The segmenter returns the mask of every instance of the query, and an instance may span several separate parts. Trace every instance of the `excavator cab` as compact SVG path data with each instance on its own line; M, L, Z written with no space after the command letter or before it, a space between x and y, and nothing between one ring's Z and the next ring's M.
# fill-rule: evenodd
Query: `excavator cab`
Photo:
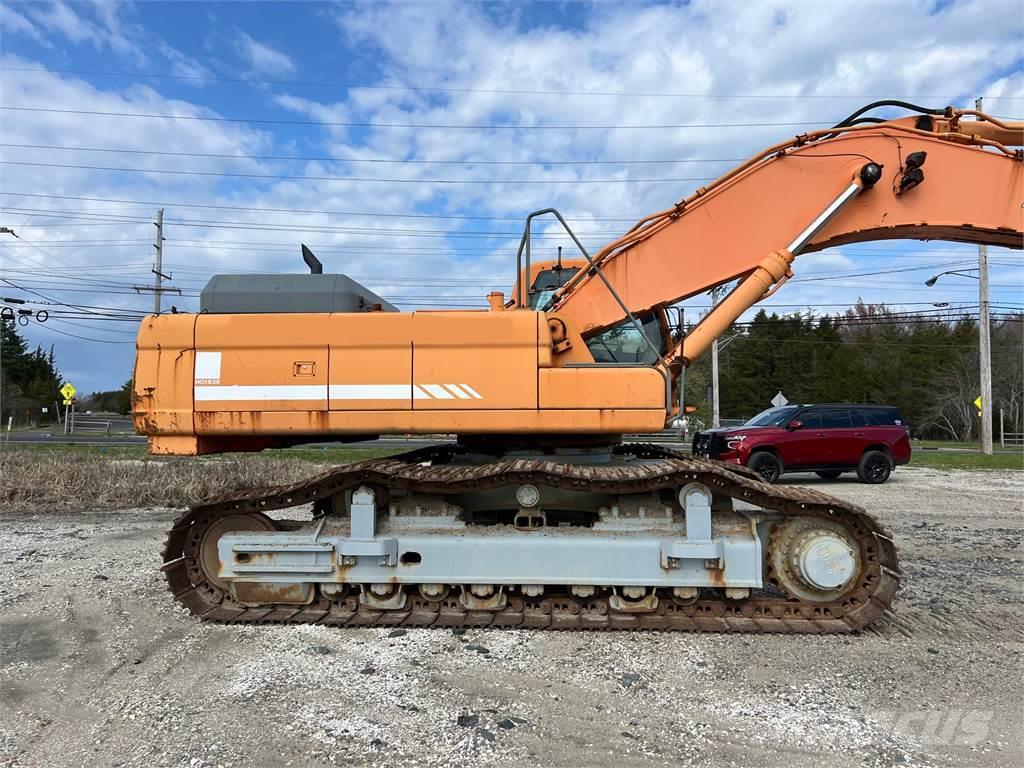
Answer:
M525 308L542 310L548 307L556 291L566 284L578 271L586 266L584 259L562 259L560 255L557 260L536 262L531 264L528 277L525 269L512 287L511 299L506 306L510 308ZM529 286L520 304L520 287L521 281Z
M661 358L654 355L655 348L664 357L673 341L666 312L660 308L637 318L643 329L643 335L635 322L627 320L584 339L596 363L653 365ZM562 259L560 254L558 260L534 262L530 266L530 279L524 282L530 286L523 298L523 304L518 303L520 281L516 282L512 289L512 298L506 306L511 309L524 308L541 311L550 310L556 292L588 265L584 259ZM645 342L644 335L651 343Z

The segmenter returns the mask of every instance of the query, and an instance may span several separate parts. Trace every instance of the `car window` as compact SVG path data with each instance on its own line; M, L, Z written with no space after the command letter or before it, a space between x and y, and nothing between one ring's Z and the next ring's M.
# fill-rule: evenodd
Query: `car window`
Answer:
M849 413L851 418L852 427L861 427L868 426L868 421L863 411L859 409L850 409Z
M871 409L863 409L862 412L869 425L874 426L890 426L892 425L903 426L905 422L896 408L873 408Z
M743 426L781 426L789 422L794 415L799 410L798 406L786 406L768 409L760 413L746 422Z
M822 428L847 428L851 427L851 421L849 411L845 409L822 409Z
M821 428L821 412L817 409L812 409L800 413L796 420L801 421L805 428Z

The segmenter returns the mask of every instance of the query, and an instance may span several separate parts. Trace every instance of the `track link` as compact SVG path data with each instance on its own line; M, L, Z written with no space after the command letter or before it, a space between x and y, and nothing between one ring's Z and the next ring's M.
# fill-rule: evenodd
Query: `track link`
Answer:
M900 585L895 544L875 519L862 508L810 489L767 485L747 469L648 444L618 445L617 454L647 460L629 466L569 465L543 459L509 459L478 466L450 463L455 447L435 447L343 466L293 485L219 496L195 505L180 516L170 529L163 554L163 570L174 598L202 619L228 623L316 623L335 626L480 626L591 630L642 629L726 632L839 633L859 630L879 618L889 607ZM535 598L509 594L507 607L499 611L475 611L464 609L456 598L428 602L411 589L405 609L379 610L360 603L355 593L332 601L319 597L310 605L268 605L256 608L243 605L205 579L198 563L198 544L206 527L222 515L271 511L316 502L363 483L424 493L453 493L494 488L507 484L532 483L583 491L630 493L678 487L689 482L701 482L718 493L754 504L781 515L819 517L843 524L859 545L862 566L858 581L838 601L823 603L782 596L755 595L743 600L714 599L705 595L695 601L678 600L659 591L658 609L648 612L614 610L606 597L579 598L551 587L544 596Z

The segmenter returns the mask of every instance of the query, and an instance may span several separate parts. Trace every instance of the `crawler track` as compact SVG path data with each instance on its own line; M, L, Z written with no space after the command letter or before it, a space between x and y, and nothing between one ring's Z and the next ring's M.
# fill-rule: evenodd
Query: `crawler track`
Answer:
M340 626L483 626L563 629L644 629L731 632L830 633L859 630L879 618L889 607L899 587L896 548L877 521L864 510L811 489L765 485L750 471L646 443L618 446L617 453L648 460L631 465L569 465L547 460L513 459L478 466L450 463L452 447L435 447L339 467L298 484L217 497L196 505L177 519L169 532L163 556L163 569L172 595L195 615L208 620L231 623L316 623ZM825 603L806 601L783 595L758 594L744 600L713 599L706 589L694 603L659 593L657 610L644 612L613 611L606 597L579 598L556 586L537 599L510 593L507 607L500 611L467 611L455 597L438 602L427 601L410 589L405 609L389 611L377 610L361 604L354 593L332 602L320 596L310 606L271 605L255 608L242 605L204 578L197 562L198 543L205 528L221 515L270 511L312 503L364 483L425 493L453 493L494 488L508 484L533 483L583 491L630 493L678 487L689 482L701 482L717 493L745 501L785 516L815 516L841 523L859 544L862 567L858 582L838 601Z

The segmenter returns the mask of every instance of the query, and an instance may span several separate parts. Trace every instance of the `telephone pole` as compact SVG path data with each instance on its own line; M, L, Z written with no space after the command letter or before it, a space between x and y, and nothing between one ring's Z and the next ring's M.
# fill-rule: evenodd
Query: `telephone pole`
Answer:
M980 440L981 452L985 455L993 455L992 411L992 384L990 338L989 283L987 245L981 244L979 248L979 340L981 397ZM976 111L982 111L982 98L978 97L975 103Z
M162 254L164 238L163 229L163 221L164 209L159 209L155 220L156 234L154 245L155 251L155 263L152 271L154 275L154 283L152 287L136 285L132 287L140 294L152 291L154 298L154 314L161 315L161 298L163 293L176 293L181 295L181 290L173 287L164 287L163 281L172 279L172 276L162 273Z
M164 209L159 209L157 213L157 218L155 223L156 229L155 253L154 282L154 314L160 315L161 311L162 281L164 277L162 270L163 223Z

